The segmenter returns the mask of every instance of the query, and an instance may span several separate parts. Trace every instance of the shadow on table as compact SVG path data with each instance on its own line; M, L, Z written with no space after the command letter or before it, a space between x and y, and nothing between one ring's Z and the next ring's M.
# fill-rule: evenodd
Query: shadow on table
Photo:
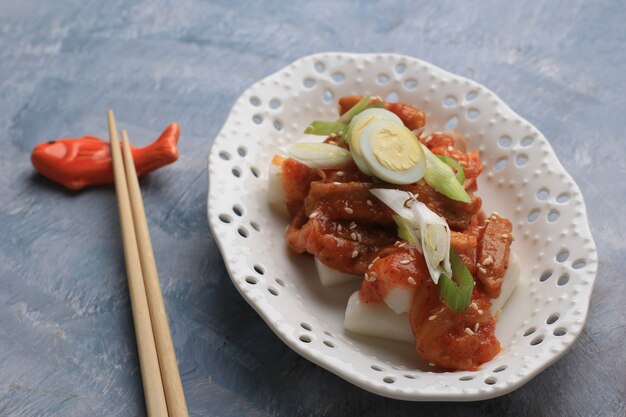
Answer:
M35 188L38 192L47 191L58 193L66 197L74 197L90 190L103 190L109 188L113 190L115 185L111 184L108 184L90 187L77 191L68 189L61 185L34 171L29 174L27 181L31 187ZM159 179L159 175L146 175L139 178L140 186L143 187L149 187L152 193L157 193L164 188L163 181Z
M76 191L70 190L51 180L36 172L32 172L30 175L28 180L29 184L40 192L43 191L51 191L60 193L67 197L73 197L79 195L82 191Z

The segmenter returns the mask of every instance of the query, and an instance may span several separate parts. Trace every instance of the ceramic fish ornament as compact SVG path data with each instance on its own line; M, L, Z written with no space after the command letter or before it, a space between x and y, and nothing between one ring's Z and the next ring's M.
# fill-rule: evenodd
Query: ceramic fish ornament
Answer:
M114 179L113 175L111 151L109 142L92 136L84 136L79 138L61 139L39 144L33 149L31 157L32 164L39 173L71 190L80 190L86 187L113 183ZM178 156L177 146L180 131L178 123L171 123L156 141L144 148L131 148L138 177L148 173L177 160Z

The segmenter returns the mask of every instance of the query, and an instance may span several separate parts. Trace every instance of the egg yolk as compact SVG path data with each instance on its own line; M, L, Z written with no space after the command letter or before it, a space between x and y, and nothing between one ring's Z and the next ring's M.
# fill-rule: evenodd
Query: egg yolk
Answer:
M396 172L405 171L415 166L418 162L421 156L419 146L416 139L410 131L385 127L375 132L371 141L372 152L377 162L385 168Z
M360 119L358 123L354 126L352 130L351 135L355 140L351 141L350 145L354 148L355 152L360 155L361 154L360 145L359 143L361 134L364 128L371 122L378 119L382 118L378 116L367 116L369 117L364 117Z

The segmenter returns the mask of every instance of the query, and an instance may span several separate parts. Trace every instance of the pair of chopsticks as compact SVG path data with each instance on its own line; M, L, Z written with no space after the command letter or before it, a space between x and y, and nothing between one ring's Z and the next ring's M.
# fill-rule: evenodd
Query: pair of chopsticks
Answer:
M122 129L123 147L123 158L113 111L108 110L108 121L115 182L130 297L147 412L149 417L188 417L188 413L164 304L138 180L127 134Z

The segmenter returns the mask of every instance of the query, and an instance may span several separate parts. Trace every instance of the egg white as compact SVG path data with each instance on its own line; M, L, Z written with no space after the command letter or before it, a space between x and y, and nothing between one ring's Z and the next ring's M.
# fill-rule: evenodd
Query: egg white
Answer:
M361 156L359 143L363 129L371 123L375 121L383 121L397 124L403 126L402 120L394 113L382 108L370 108L356 115L352 120L346 134L350 145L350 149L355 163L361 172L367 175L372 175L372 173L367 165Z
M356 152L360 154L359 143L363 129L368 125L374 121L384 121L397 124L403 126L402 120L394 113L382 108L371 108L365 110L354 117L350 123L347 134L351 148L355 148Z
M387 182L397 184L411 184L416 182L424 176L426 165L425 156L420 146L416 146L416 149L419 154L419 163L403 171L397 171L389 169L379 163L373 150L372 143L379 131L383 129L387 129L395 131L399 134L410 135L418 143L411 131L403 125L400 126L383 121L373 121L364 128L360 136L359 147L361 156L371 173L377 177Z

